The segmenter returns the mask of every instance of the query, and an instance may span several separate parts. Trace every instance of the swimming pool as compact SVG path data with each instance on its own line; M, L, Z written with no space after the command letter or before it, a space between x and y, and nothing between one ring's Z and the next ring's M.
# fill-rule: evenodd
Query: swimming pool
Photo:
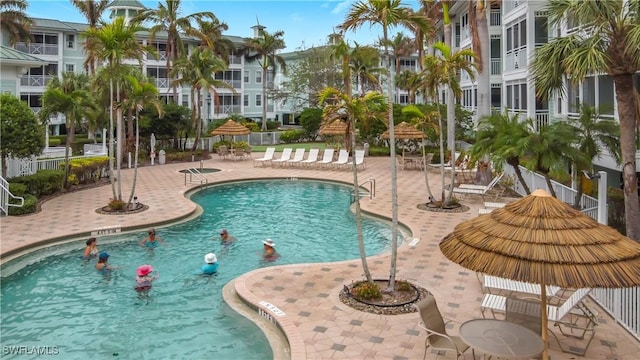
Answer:
M222 286L231 279L256 268L283 264L345 260L359 258L354 216L350 210L350 187L326 182L272 180L242 182L215 186L194 194L191 199L203 207L203 213L198 219L156 230L168 245L149 253L137 244L145 236L144 232L120 234L112 238L98 238L99 248L111 253L110 264L122 267L106 277L93 270L93 262L86 267L80 259L80 241L74 250L47 257L3 279L0 290L1 329L3 346L25 346L56 347L63 359L84 359L89 354L97 358L116 357L127 359L168 358L264 359L270 357L271 350L264 335L254 324L237 314L224 303L221 293ZM368 256L385 251L390 246L391 230L387 223L365 218L363 224ZM160 274L148 299L139 299L133 288L135 268L142 263L150 263ZM213 278L204 278L194 275L203 263L203 255L211 251L216 252L220 264L219 275ZM273 263L264 262L261 256L262 242L266 238L272 238L281 257ZM220 228L225 228L239 240L228 248L219 244ZM7 353L3 347L3 358L18 357Z

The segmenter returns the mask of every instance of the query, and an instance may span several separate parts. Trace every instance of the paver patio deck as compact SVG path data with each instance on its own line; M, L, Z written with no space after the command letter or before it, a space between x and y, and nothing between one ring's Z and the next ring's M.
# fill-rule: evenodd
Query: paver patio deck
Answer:
M234 285L237 292L255 304L265 300L287 314L278 318L291 347L275 353L289 352L292 359L418 359L423 357L425 334L417 327L418 313L392 316L375 315L354 310L339 302L338 294L343 285L363 278L359 259L336 263L277 266L255 270L236 279ZM141 167L139 171L136 195L149 209L140 213L123 216L97 214L94 210L104 205L112 195L111 185L67 194L45 202L40 213L18 217L0 218L0 263L34 249L64 239L85 237L96 228L118 225L125 230L161 225L198 214L198 207L184 195L199 184L185 184L185 175L178 170L196 166L200 163L184 163ZM398 278L409 280L429 290L434 294L445 317L459 321L480 317L481 288L475 274L447 260L440 252L437 243L459 223L476 216L482 204L479 198L469 197L462 201L472 209L464 213L438 213L419 210L416 205L427 198L424 175L421 171L398 171L399 221L410 229L419 242L411 247L408 240L398 250ZM229 161L213 158L204 162L205 168L221 168L220 172L205 174L210 183L248 179L273 178L308 178L352 182L351 171L253 167L252 161ZM598 309L600 325L584 359L637 359L640 352L640 343L614 322L602 309ZM362 200L362 210L385 217L391 215L390 166L388 158L367 157L365 170L359 173L360 184L368 179L376 179L376 198ZM370 269L375 278L388 278L390 255L384 254L368 258ZM561 352L556 342L551 337L550 352L552 359L574 359L579 357ZM128 194L133 170L123 170L123 194ZM440 180L436 173L429 173L429 180L433 193L439 194ZM437 354L429 352L426 357L433 360ZM452 359L454 354L441 354ZM472 359L470 351L464 358ZM457 326L450 331L456 334ZM590 306L598 308L591 300Z

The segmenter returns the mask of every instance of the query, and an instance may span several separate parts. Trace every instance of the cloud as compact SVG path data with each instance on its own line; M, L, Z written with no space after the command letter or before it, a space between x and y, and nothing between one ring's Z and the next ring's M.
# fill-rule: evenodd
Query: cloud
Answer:
M335 7L331 11L332 14L341 14L345 9L349 8L351 4L355 2L355 0L342 0L344 1L339 1Z
M299 13L295 12L290 15L291 20L296 23L302 23L305 21L304 17Z

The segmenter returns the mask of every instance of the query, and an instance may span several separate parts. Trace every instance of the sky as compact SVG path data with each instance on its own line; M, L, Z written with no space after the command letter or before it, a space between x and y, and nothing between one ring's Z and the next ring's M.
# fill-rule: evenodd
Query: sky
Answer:
M182 11L182 16L202 11L212 11L219 20L227 23L229 29L223 34L245 37L254 36L251 27L258 23L266 27L267 32L283 31L286 48L285 52L307 49L311 47L326 44L327 36L333 32L335 27L344 21L345 17L355 0L197 0L183 0L181 5ZM31 17L53 19L74 22L86 22L84 18L68 0L28 0L27 14ZM356 42L361 45L371 45L381 36L381 29L377 26L372 28L367 24L357 30L348 32L344 35L351 45ZM153 1L141 0L142 4L150 8L157 8L158 0ZM401 29L391 29L389 37L393 36ZM415 5L415 1L406 0L407 5Z

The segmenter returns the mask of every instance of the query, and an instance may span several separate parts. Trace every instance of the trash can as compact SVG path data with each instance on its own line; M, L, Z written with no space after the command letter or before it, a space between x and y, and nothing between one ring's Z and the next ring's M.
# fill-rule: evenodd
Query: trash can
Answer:
M164 150L160 150L159 153L158 161L159 165L161 165L165 164L166 160L166 152Z
M369 145L368 143L364 143L363 147L364 149L364 156L369 156Z

